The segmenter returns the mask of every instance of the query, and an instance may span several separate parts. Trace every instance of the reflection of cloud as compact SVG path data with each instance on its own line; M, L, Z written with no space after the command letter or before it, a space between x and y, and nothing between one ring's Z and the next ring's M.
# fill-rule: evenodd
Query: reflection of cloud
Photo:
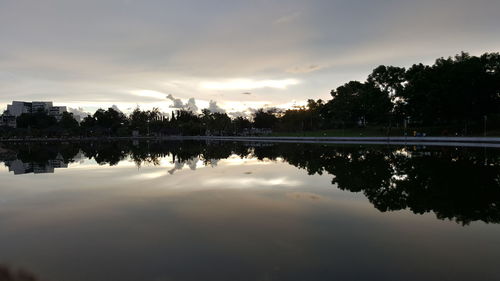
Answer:
M196 170L198 162L200 161L198 157L194 157L190 159L185 161L177 161L174 163L174 167L167 172L171 175L175 173L175 171L182 170L185 165L187 165L192 171Z
M286 193L286 197L294 199L311 200L318 200L322 199L322 196L320 195L308 192L289 192L291 193Z
M219 159L210 159L209 163L211 167L217 167L217 165L219 161Z
M166 175L165 174L164 171L160 171L144 172L144 171L139 174L135 176L131 177L131 178L135 179L139 178L140 179L152 179L159 178Z
M257 166L265 165L269 165L273 163L272 161L264 160L260 160L256 158L250 157L241 158L241 157L237 155L233 155L225 159L221 159L220 162L225 166L239 166L241 165L252 166L259 165Z
M290 180L285 177L266 179L262 178L250 177L246 177L244 178L213 178L209 179L202 183L203 185L213 187L213 186L220 187L240 189L243 188L253 188L257 186L287 186L291 187L294 186L298 186L302 184L300 181Z
M186 162L189 168L194 171L195 169L196 171L197 165L197 164L199 160L198 158L193 158L191 159Z

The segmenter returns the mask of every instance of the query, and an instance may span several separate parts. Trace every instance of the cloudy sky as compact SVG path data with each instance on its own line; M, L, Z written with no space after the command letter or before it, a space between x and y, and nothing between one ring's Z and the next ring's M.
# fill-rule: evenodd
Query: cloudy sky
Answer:
M500 0L307 0L184 0L180 1L158 0L0 0L0 109L13 100L46 100L90 111L115 104L125 112L138 105L145 109L155 106L167 111L180 100L188 106L194 101L198 108L213 106L229 112L264 106L289 106L302 103L309 98L329 98L329 91L350 80L364 80L373 68L381 64L407 66L415 62L432 63L436 57L453 55L463 50L475 54L500 51Z

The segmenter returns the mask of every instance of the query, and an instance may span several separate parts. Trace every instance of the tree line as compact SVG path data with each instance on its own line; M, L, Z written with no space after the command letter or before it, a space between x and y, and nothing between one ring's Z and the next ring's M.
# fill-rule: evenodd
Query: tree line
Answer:
M433 65L415 64L408 68L381 65L373 70L363 82L351 81L331 91L332 99L326 101L309 99L306 106L283 110L272 108L262 108L257 110L249 117L230 118L226 113L214 112L204 109L201 114L185 110L174 111L169 116L156 109L144 111L137 108L128 116L112 108L98 110L92 115L87 116L79 125L70 113L64 113L59 122L45 113L24 114L17 118L17 130L1 128L3 135L46 135L115 136L130 136L134 130L142 135L161 134L203 135L239 135L248 132L253 128L285 132L300 132L332 129L375 126L380 128L389 135L394 128L408 127L419 128L438 128L435 134L458 133L465 135L477 133L487 129L500 129L500 53L486 53L480 56L473 56L463 52L453 57L437 59Z

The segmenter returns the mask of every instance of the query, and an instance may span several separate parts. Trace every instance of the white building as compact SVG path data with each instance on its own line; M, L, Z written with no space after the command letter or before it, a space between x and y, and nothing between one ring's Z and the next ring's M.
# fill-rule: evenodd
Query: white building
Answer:
M68 111L66 106L53 106L53 102L37 101L30 102L18 101L13 101L11 105L7 105L7 110L3 114L0 119L0 126L16 127L15 121L17 117L21 116L23 114L30 114L40 112L44 112L56 118L57 121L60 121L63 113Z
M12 105L7 105L7 109L8 115L9 115L17 117L24 113L32 113L32 103L19 101L14 101L13 100Z
M51 108L53 107L53 103L52 102L34 101L30 104L32 104L32 113L35 113L43 111L44 112L50 112Z
M60 121L61 118L63 113L66 112L67 112L67 110L66 106L54 106L50 107L48 112L49 114L50 115L55 117L57 121Z

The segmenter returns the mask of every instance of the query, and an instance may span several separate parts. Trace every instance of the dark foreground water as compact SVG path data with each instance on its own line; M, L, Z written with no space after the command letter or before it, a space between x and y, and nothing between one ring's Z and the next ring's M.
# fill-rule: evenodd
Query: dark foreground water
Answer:
M500 150L482 148L365 146L346 145L209 143L194 142L128 143L110 143L2 145L0 158L0 230L0 264L33 272L42 280L53 281L138 280L500 280Z

